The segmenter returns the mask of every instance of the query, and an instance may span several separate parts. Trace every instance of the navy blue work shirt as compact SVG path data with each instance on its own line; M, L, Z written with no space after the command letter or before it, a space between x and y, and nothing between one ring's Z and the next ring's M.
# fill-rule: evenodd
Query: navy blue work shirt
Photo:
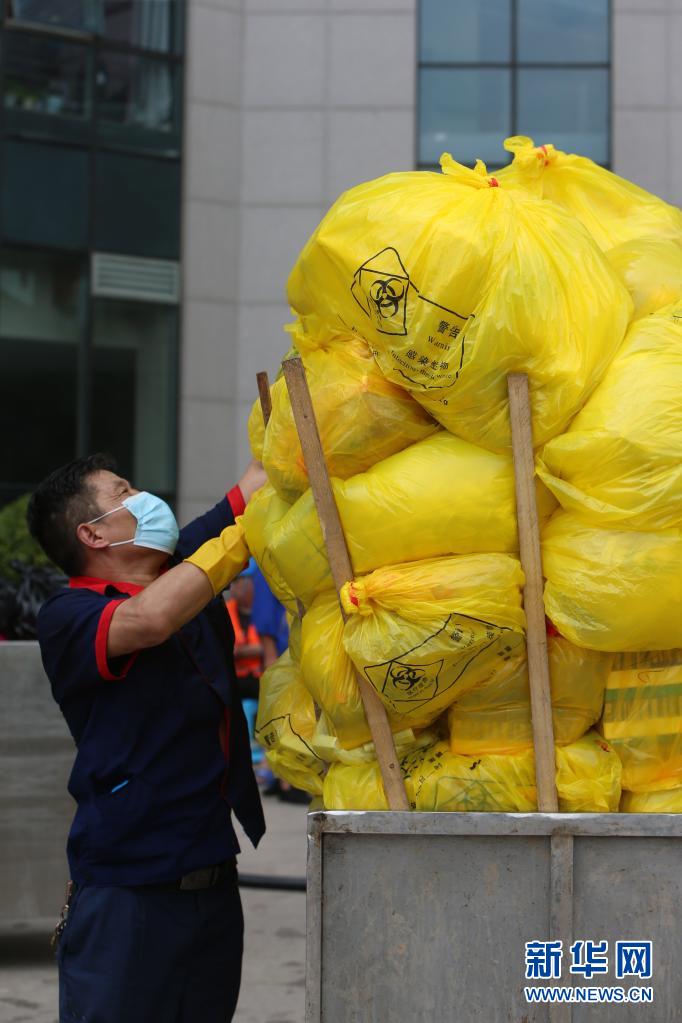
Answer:
M80 577L46 601L39 614L37 628L43 663L54 694L78 748L68 787L78 806L66 846L72 879L81 884L140 885L174 880L193 870L228 860L240 850L230 817L233 810L255 846L265 829L260 797L252 769L248 731L237 690L233 659L234 633L222 598L217 598L163 644L112 660L106 657L108 627L117 605L142 589L137 585ZM243 509L242 493L236 488L214 508L182 529L173 562L182 560L229 525Z

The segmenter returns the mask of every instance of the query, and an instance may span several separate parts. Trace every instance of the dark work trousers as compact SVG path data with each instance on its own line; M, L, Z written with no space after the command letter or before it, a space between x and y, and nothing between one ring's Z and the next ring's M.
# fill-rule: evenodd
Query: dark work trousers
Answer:
M60 1023L229 1023L236 1007L240 985L243 938L243 920L236 870L229 878L212 888L195 891L182 891L156 887L128 888L87 885L77 888L57 952L59 971Z

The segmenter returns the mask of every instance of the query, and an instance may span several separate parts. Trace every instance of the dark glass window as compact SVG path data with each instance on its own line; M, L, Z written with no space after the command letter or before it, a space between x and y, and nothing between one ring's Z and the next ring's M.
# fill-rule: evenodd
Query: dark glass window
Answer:
M476 3L471 0L422 0L420 7L420 59L422 63L458 62L465 63L492 62L509 62L511 55L511 0L489 0L483 3Z
M180 168L178 163L164 160L101 152L96 158L94 238L97 250L177 260L179 255L180 235Z
M607 63L609 58L608 0L518 0L518 62L539 63Z
M608 162L608 74L607 70L590 68L556 69L525 68L518 71L518 123L519 133L533 137L537 140L546 139L562 150L582 154L602 164Z
M420 35L418 165L435 166L442 152L450 151L457 160L468 164L481 157L492 169L510 160L501 145L505 135L520 134L533 136L538 143L551 142L559 148L586 155L601 163L609 164L609 114L610 34L608 0L493 0L484 5L458 0L420 0Z
M4 40L4 105L6 109L61 117L82 118L89 116L89 101L87 80L88 52L85 46L46 36L18 33L6 33Z
M0 498L9 500L38 483L48 472L74 457L77 445L77 387L79 352L85 314L83 261L63 255L5 250L0 254L0 360L3 368L0 374L0 431L4 441L0 445Z
M178 16L178 2L173 0L103 0L103 33L107 38L136 47L163 52L169 52L175 48Z
M494 161L498 158L499 140L510 133L511 124L510 71L505 69L425 68L421 70L420 93L420 157L423 162L436 164L444 150L456 153L461 151L474 152L483 160Z
M141 488L169 496L175 489L175 435L177 310L173 306L99 299L94 305L93 337L92 442L93 449L113 451L119 461L119 468Z
M5 141L3 155L2 214L1 228L3 236L16 242L70 249L85 249L88 243L89 195L89 157L86 151L32 143Z
M47 27L86 31L92 29L94 8L93 0L8 0L6 8L8 18L21 22L33 23Z
M177 66L165 60L143 57L131 53L99 52L97 59L96 89L97 105L96 111L98 139L110 144L139 149L161 151L179 155L179 78Z

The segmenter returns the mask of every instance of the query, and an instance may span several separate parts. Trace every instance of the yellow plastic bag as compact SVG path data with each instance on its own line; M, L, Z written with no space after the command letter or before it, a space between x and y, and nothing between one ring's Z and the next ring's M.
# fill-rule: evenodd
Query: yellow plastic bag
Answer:
M438 425L405 390L385 378L378 367L366 342L348 331L330 330L315 316L291 325L290 329L304 365L318 428L330 475L343 479L361 472L387 457L434 432ZM271 388L272 412L265 435L262 460L270 482L285 500L293 502L309 487L308 477L285 381L281 379Z
M489 755L474 758L452 754L446 742L440 741L424 750L413 751L400 760L411 809L422 812L535 812L537 807L533 751L529 750L513 756ZM575 743L556 750L557 766L556 779L560 812L617 812L621 795L619 759L599 735L591 732ZM356 765L332 764L325 779L323 798L326 809L388 810L378 766L375 761Z
M494 454L442 431L379 463L365 473L344 481L333 479L332 483L355 575L373 571L389 561L394 564L450 555L483 552L514 552L518 546L512 461L508 455ZM313 496L309 491L295 503L273 531L270 550L280 572L293 592L308 606L315 594L333 585ZM537 482L536 492L541 523L547 520L557 504L541 482Z
M654 530L682 526L682 299L677 303L634 323L604 379L566 433L547 443L536 468L540 477L565 508L578 512L593 525L630 529Z
M620 812L627 813L682 813L682 786L673 789L642 793L635 793L623 790L620 808Z
M535 446L560 432L586 399L620 345L631 311L631 299L594 242L570 214L517 188L506 189L479 163L474 171L455 163L447 153L440 161L444 173L418 172L392 174L348 190L333 206L305 246L287 284L290 304L299 315L318 314L337 326L343 324L367 340L385 377L406 388L448 431L496 451L511 446L506 375L515 370L529 373Z
M635 319L647 316L682 298L682 240L648 236L631 240L608 250L605 254L619 278L625 285L633 299Z
M306 612L302 620L301 641L301 668L303 681L315 703L325 713L340 748L353 749L372 741L357 683L354 668L343 647L343 621L335 591L319 595ZM399 732L412 725L389 712L388 717L392 732Z
M407 727L426 727L462 693L485 680L494 678L508 658L513 657L522 645L525 620L519 591L524 578L518 561L509 555L493 554L445 558L383 568L345 585L340 594L348 618L343 631L343 646L358 671L369 681L388 710Z
M292 659L288 650L262 674L260 682L258 711L254 735L256 740L265 750L267 759L275 774L297 787L315 795L321 795L325 764L316 754L311 743L317 724L313 701L301 681L299 667Z
M616 753L604 739L595 732L589 732L577 742L563 747L556 747L556 781L560 811L568 813L612 813L618 811L621 795L621 763Z
M514 136L505 140L504 147L515 155L512 164L496 173L500 181L508 185L517 185L564 208L580 221L603 250L642 236L652 236L682 240L682 212L652 194L596 164L588 158L556 150L552 144L534 146L533 140L524 136Z
M326 763L338 762L351 765L373 762L376 758L374 743L369 742L351 749L345 749L340 743L327 716L323 712L318 719L316 730L311 741L311 746L318 757ZM398 757L402 757L410 750L426 747L440 738L437 727L421 730L404 729L393 733L393 742Z
M467 692L451 706L448 712L451 752L472 756L484 754L514 754L533 747L529 684L526 658L524 650L519 657L509 660L495 678ZM564 746L576 741L597 722L602 713L605 687L613 655L578 648L562 637L550 635L547 639L550 668L554 737L556 745Z
M668 651L621 654L616 655L608 680L600 731L618 754L623 766L623 788L637 792L649 792L659 789L670 789L682 784L682 649Z
M542 534L543 563L546 580L544 599L546 612L561 634L577 645L592 649L616 652L624 651L669 650L682 644L682 531L641 532L598 529L587 524L575 514L561 511L554 515Z
M242 519L249 549L259 566L273 595L293 614L297 614L297 605L295 596L283 578L271 553L271 539L274 528L289 510L290 506L277 494L271 484L267 484L254 493L248 503Z

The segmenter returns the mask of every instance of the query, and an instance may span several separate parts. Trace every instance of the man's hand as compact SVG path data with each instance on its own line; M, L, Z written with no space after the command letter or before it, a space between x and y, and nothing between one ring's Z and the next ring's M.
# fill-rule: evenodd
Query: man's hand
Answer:
M262 463L252 459L238 483L243 495L245 503L248 503L254 492L260 488L268 481Z

